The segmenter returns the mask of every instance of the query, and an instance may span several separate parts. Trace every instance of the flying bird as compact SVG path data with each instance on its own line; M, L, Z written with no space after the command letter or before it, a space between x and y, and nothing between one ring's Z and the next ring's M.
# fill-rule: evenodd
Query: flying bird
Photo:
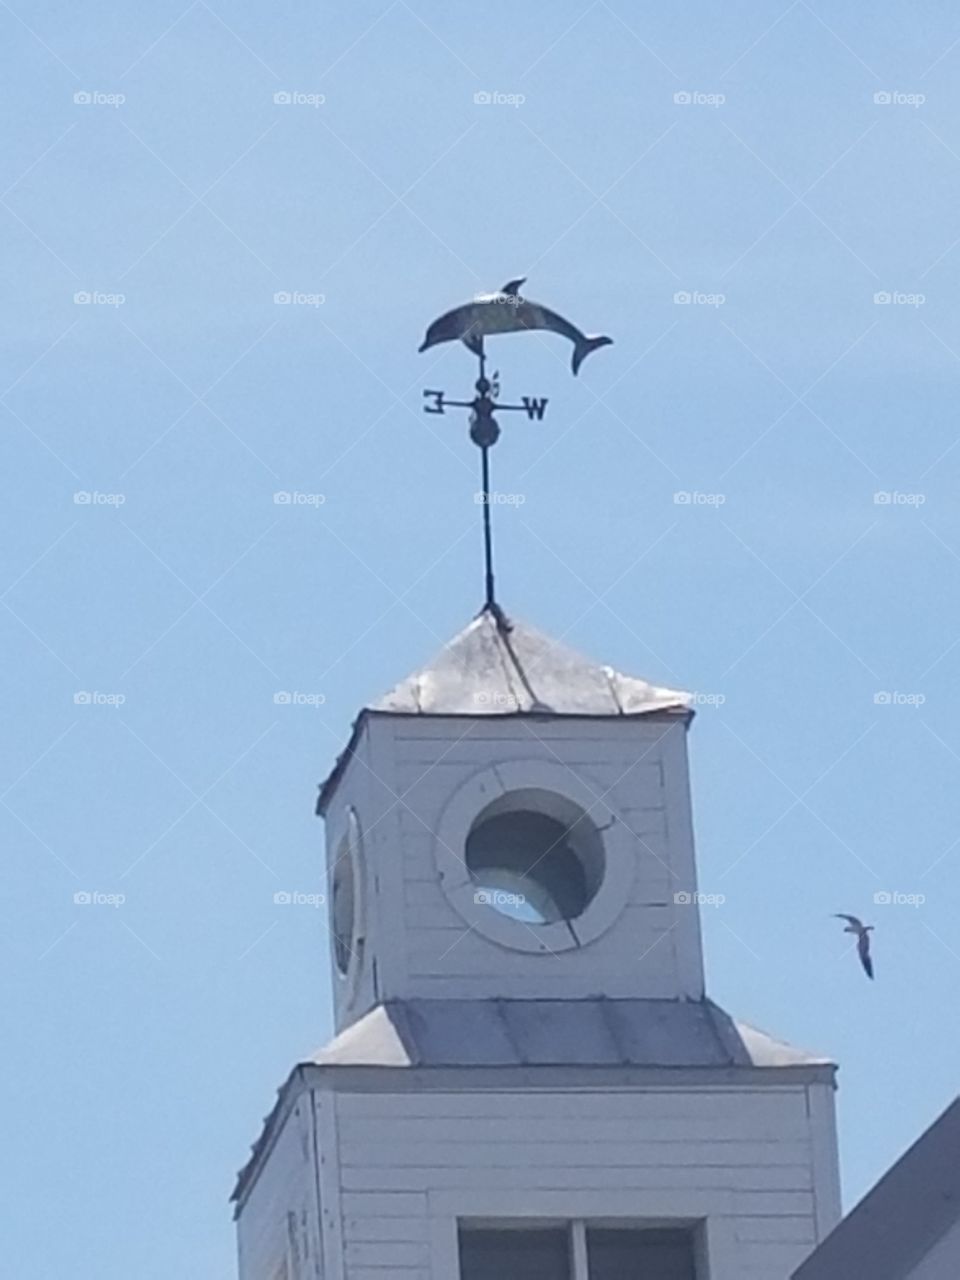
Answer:
M473 300L442 315L428 327L420 352L440 343L460 339L475 355L482 356L484 349L484 337L493 334L541 329L559 334L573 342L572 371L576 375L582 362L589 353L612 342L608 336L587 336L574 325L546 307L521 297L519 291L526 278L510 280L498 293L477 295Z
M870 953L870 932L874 930L874 925L865 926L857 917L842 913L834 913L835 918L841 918L848 922L844 932L854 933L857 937L857 947L860 960L865 972L870 979L874 978L873 962Z

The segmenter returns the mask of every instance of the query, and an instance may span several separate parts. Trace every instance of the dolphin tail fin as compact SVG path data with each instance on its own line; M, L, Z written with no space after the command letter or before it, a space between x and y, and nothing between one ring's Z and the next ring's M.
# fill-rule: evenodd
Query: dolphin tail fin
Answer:
M572 360L572 372L576 376L585 357L598 348L611 344L614 340L606 336L584 337L575 344Z

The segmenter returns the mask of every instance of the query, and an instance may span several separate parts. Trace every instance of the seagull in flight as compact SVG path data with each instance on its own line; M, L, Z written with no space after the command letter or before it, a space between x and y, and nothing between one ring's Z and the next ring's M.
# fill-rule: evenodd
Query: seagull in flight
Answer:
M863 968L869 978L874 979L873 963L870 953L870 942L869 933L874 930L874 925L865 926L860 919L852 915L841 913L834 913L835 917L847 920L847 926L843 932L856 933L858 954Z

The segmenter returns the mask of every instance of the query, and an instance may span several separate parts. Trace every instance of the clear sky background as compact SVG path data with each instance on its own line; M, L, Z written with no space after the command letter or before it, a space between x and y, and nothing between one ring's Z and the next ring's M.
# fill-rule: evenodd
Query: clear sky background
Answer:
M955 1094L960 1047L958 901L960 482L960 14L948 3L498 3L158 0L152 5L1 0L5 153L2 162L3 395L2 843L4 1253L9 1273L29 1278L228 1280L235 1272L228 1192L289 1067L331 1032L325 914L272 901L278 891L322 892L322 832L313 801L359 706L427 659L482 603L476 456L462 416L424 417L422 388L469 394L475 363L459 345L416 354L425 324L447 307L526 273L528 294L615 341L571 377L567 342L524 335L490 343L506 396L548 395L545 421L507 420L493 459L496 488L525 500L496 510L501 593L508 610L618 668L705 694L690 740L702 891L726 898L704 912L710 994L737 1016L840 1061L839 1117L846 1204L857 1198ZM875 923L876 983L866 980L832 911L854 911ZM874 902L876 894L923 895L923 904ZM276 692L316 695L311 703L275 704ZM324 497L278 505L279 491ZM279 291L324 298L281 305Z

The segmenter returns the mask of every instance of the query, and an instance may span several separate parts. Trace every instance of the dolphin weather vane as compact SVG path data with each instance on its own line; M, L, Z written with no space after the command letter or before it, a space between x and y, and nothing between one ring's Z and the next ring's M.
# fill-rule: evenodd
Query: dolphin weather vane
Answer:
M520 296L519 290L526 278L510 280L498 293L477 295L473 300L442 315L428 327L420 352L446 341L461 340L479 360L479 375L475 384L476 395L470 401L448 399L444 391L424 390L424 413L443 414L448 407L470 408L470 438L480 448L485 565L485 602L482 610L490 613L500 630L509 630L509 625L495 595L492 543L489 450L499 440L500 428L493 414L502 411L524 411L529 421L542 421L548 399L523 396L520 404L500 404L493 398L500 394L499 373L487 377L484 338L491 335L529 330L547 330L567 338L573 342L572 372L576 376L584 359L593 351L612 342L608 336L588 336L554 311Z

